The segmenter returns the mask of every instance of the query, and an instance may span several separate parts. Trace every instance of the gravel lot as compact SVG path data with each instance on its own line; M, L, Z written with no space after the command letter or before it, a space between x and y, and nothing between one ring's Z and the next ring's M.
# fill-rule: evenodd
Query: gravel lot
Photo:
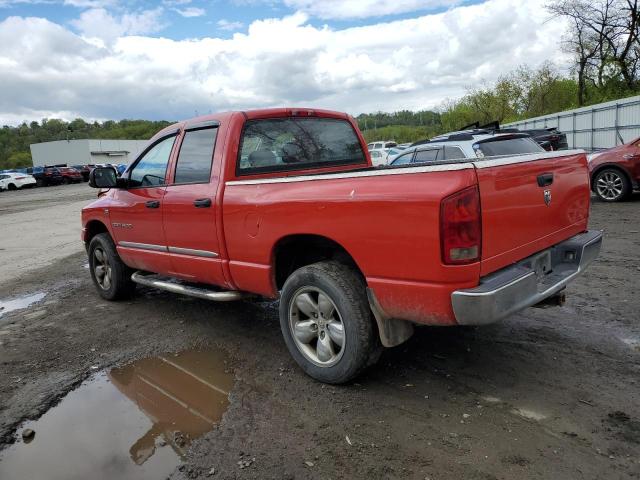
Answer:
M351 385L342 387L324 386L303 375L291 360L281 339L275 303L217 304L144 289L131 301L116 303L103 302L93 290L79 238L79 208L95 193L83 185L0 193L0 302L42 291L46 296L28 308L0 315L0 448L10 449L23 420L38 418L97 370L124 365L142 357L213 345L225 351L234 380L228 408L217 427L192 442L182 463L171 474L172 479L205 477L215 468L214 478L251 478L566 479L639 479L640 471L640 195L622 204L592 203L591 227L606 230L602 257L569 290L567 305L560 308L530 309L502 323L478 329L448 328L421 328L407 344L384 352L380 362Z

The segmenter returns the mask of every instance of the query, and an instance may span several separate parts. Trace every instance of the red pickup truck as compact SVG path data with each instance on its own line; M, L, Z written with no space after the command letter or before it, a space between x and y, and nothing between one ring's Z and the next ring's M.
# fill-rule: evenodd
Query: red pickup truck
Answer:
M603 234L587 230L590 188L585 154L581 151L546 152L516 156L453 160L394 167L372 167L365 142L353 118L345 114L318 110L285 108L215 114L182 122L160 131L120 178L112 168L95 168L89 183L100 190L99 198L82 210L82 238L88 250L91 275L100 295L109 301L129 296L138 284L221 302L253 297L279 298L281 327L289 352L306 373L323 382L345 383L378 358L382 348L397 345L409 338L415 325L479 325L494 322L534 304L559 301L566 285L599 254Z

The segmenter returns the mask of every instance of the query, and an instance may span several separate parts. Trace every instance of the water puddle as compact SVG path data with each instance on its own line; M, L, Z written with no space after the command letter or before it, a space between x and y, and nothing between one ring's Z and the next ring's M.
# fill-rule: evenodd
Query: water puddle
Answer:
M225 357L219 350L189 351L140 360L127 366L98 374L67 395L60 404L48 411L37 421L26 422L18 431L19 440L0 454L0 478L4 480L46 478L50 480L93 479L151 479L166 478L183 459L190 442L210 430L221 418L228 405L228 394L233 385L232 375L225 372ZM33 430L35 436L21 440L27 429Z
M12 300L0 300L0 318L5 314L10 312L27 308L33 304L38 302L42 300L47 294L43 292L33 294L19 297Z

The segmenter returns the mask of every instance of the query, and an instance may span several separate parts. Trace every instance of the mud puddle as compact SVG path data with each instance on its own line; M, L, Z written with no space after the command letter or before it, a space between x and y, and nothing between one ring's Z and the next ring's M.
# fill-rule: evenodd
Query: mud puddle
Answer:
M0 319L5 314L11 312L27 308L32 305L42 300L47 294L46 292L40 292L34 294L23 296L10 300L0 300Z
M228 395L233 385L232 375L226 372L225 356L218 350L190 351L144 359L123 367L100 373L67 395L61 402L36 421L25 422L17 432L19 440L0 454L0 478L4 480L46 478L50 480L90 479L151 479L166 478L182 460L191 441L213 428L220 420L228 405Z

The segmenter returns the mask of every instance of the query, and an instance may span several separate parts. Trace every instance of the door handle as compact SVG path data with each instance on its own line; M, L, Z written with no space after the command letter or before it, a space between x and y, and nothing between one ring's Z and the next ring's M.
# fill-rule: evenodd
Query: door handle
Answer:
M196 208L207 208L211 207L212 203L210 198L204 198L200 199L196 199L193 203Z
M544 173L546 174L542 174L537 177L537 182L539 187L543 187L551 185L553 182L553 173Z
M160 201L156 200L150 200L145 203L145 206L148 208L159 208L160 206Z

